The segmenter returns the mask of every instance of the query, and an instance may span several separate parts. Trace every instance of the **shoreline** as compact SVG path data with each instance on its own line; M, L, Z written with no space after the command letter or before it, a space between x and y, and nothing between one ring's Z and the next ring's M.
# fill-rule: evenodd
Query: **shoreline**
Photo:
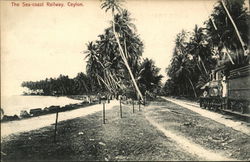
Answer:
M30 131L48 126L49 126L55 123L55 117L56 117L55 113L51 113L53 114L50 114L38 116L31 118L27 118L22 120L18 120L7 122L1 123L1 139L13 134ZM68 111L60 112L58 118L59 122L84 116L97 112L102 110L102 104L97 104L97 103L91 105ZM118 101L114 100L112 101L106 105L106 110L110 109L114 106L111 105L118 105Z
M90 95L91 97L90 101L87 97L89 95L77 95L57 96L52 96L32 95L14 95L12 96L8 96L7 97L11 98L12 97L21 97L19 96L26 97L38 97L36 98L43 97L54 97L58 98L63 97L67 98L71 100L75 100L75 103L61 104L61 105L58 103L51 103L50 106L31 106L28 108L20 108L19 113L12 113L12 115L9 113L4 113L5 109L1 107L1 123L9 122L12 121L21 120L34 117L39 116L50 114L58 112L62 112L72 110L79 108L83 106L91 106L91 105L96 103L97 101L97 99L95 95ZM2 97L6 97L6 96L2 96Z

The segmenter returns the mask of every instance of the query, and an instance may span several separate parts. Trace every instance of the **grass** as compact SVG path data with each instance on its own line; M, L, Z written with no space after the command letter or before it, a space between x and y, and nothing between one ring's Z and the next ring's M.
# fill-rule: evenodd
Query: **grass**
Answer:
M227 156L241 160L250 160L250 136L234 130L223 125L217 122L170 102L153 102L145 107L141 105L142 111L138 112L138 105L135 105L135 114L132 113L132 106L128 106L123 105L123 117L121 120L119 106L116 106L106 112L106 124L102 124L102 112L97 113L83 117L65 121L59 122L58 127L58 134L56 144L53 140L54 134L54 126L45 127L41 129L23 133L11 135L1 140L1 145L2 151L5 155L1 157L3 161L14 160L18 161L23 160L30 160L34 161L39 160L62 160L102 161L109 160L115 161L142 160L146 161L187 160L199 160L197 156L191 155L180 149L176 144L153 127L144 117L149 116L161 124L167 129L173 131L206 148L223 153Z
M184 108L178 105L166 101L165 103L161 103L161 106L152 105L148 106L155 109L148 109L147 115L151 116L166 128L176 132L201 145L209 149L214 150L218 152L224 152L228 156L241 160L250 160L250 136L235 130L234 130L208 118L206 118L190 110Z
M132 114L132 106L123 106L123 117L121 120L119 113L119 107L117 106L106 112L107 123L102 125L102 113L100 112L80 118L59 122L58 127L58 134L56 144L53 140L54 127L50 126L37 130L10 136L8 138L2 139L1 144L2 152L7 155L1 157L3 161L14 160L20 161L21 160L61 160L82 160L86 161L101 160L101 161L108 160L116 161L133 160L152 160L156 161L161 160L197 160L197 158L184 152L176 144L171 141L149 124L142 112L138 112L138 105L136 106L136 113Z

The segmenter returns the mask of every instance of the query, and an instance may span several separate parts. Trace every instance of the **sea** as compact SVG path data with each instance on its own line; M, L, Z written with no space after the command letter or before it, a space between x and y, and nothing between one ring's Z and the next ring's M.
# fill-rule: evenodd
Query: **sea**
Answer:
M21 110L27 110L28 113L30 109L37 108L43 108L48 107L53 105L56 106L63 106L69 104L73 104L82 102L81 100L77 100L66 97L62 97L46 96L26 96L18 95L15 95L11 96L1 96L1 107L4 111L4 115L20 115Z

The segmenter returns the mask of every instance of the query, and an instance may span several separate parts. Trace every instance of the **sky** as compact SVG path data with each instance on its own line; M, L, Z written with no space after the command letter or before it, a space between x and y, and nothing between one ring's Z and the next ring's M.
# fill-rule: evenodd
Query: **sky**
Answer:
M21 94L23 90L20 85L24 81L35 81L51 77L57 77L61 74L71 77L75 77L80 72L85 72L86 63L85 56L82 51L86 50L86 43L96 40L98 35L103 33L105 28L110 25L111 16L100 9L100 0L82 0L78 1L37 1L44 2L45 6L41 7L22 7L22 2L32 3L32 1L16 1L21 5L18 7L12 6L11 1L1 1L1 95L8 95ZM195 25L202 26L205 20L207 20L216 1L212 0L126 0L124 6L131 13L131 17L135 20L132 22L136 25L137 31L145 47L143 55L144 58L148 57L154 60L156 65L161 69L160 73L164 76L164 80L166 80L165 68L169 65L172 55L176 35L183 29L188 31L192 31ZM64 7L49 7L45 5L48 2L64 3ZM67 6L67 2L75 2L82 3L84 6L74 7Z

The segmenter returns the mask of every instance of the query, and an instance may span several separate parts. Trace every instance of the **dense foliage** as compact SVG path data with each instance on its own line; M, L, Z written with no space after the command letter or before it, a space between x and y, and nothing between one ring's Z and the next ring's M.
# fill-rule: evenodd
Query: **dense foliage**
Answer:
M169 78L163 87L162 92L167 95L172 95L196 97L201 94L200 88L210 80L210 75L215 66L223 62L228 68L228 69L242 66L249 63L249 53L246 48L249 48L249 35L248 31L249 27L249 15L244 7L244 0L226 0L222 1L218 1L208 21L205 21L205 28L195 26L192 32L181 31L176 37L175 45L171 62L166 71ZM234 28L233 24L225 10L227 9L237 27L237 29ZM239 33L240 37L236 34L238 29ZM239 41L241 37L243 42Z
M91 41L86 44L87 50L84 51L86 61L87 59L86 75L80 72L76 78L70 79L66 76L61 75L58 79L47 79L35 82L25 82L21 85L30 89L32 94L55 95L83 94L85 93L105 91L114 94L125 94L130 97L142 99L146 92L149 94L158 92L154 90L159 90L162 76L159 73L160 69L156 67L152 59L142 59L143 48L143 44L139 36L136 32L136 28L132 21L130 14L126 9L120 8L121 4L119 0L104 0L100 7L106 11L112 10L111 11L113 18L109 27L104 29L104 33L98 35L98 39L94 41Z
M98 40L91 42L87 43L87 51L84 53L87 53L87 74L91 77L92 83L98 83L100 87L105 87L110 93L119 94L125 94L130 97L138 97L143 99L142 95L147 91L153 91L154 87L159 87L160 81L162 77L159 73L159 69L155 67L153 60L146 59L142 61L143 44L139 36L136 32L136 28L131 19L130 14L127 10L120 7L121 6L120 1L116 0L105 0L100 7L106 9L106 11L111 10L113 16L113 20L111 22L111 26L104 30L104 33L100 35Z

